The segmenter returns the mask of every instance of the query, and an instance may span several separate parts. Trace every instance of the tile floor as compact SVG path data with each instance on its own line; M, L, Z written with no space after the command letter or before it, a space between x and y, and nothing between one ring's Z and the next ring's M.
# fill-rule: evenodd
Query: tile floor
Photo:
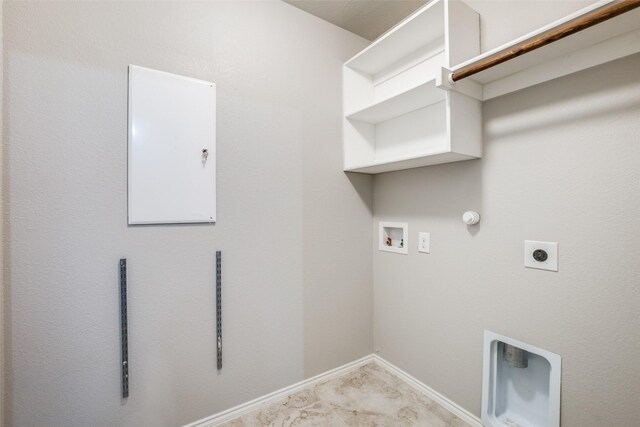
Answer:
M221 426L228 427L283 426L321 426L326 427L365 426L413 426L436 427L468 427L468 424L425 396L422 395L398 378L383 368L373 363L369 363L361 368L342 376L300 391L279 402L274 403L226 423Z

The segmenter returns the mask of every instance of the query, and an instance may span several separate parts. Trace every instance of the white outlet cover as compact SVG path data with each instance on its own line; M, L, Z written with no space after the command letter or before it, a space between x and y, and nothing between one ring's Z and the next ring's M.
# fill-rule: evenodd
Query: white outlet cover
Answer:
M558 272L558 242L529 241L525 239L524 250L524 267ZM541 262L534 259L533 254L536 249L541 249L547 252L548 256L547 260Z
M430 233L428 232L419 232L418 245L418 252L426 253L430 253Z

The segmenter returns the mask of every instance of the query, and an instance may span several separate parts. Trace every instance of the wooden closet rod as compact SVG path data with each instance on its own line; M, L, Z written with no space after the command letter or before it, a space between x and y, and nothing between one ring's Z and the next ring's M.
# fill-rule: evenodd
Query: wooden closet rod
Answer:
M601 8L595 10L581 17L563 24L548 32L531 39L522 42L504 51L502 51L464 67L451 73L449 77L452 82L455 82L522 55L557 41L583 30L627 12L640 7L640 0L619 0Z

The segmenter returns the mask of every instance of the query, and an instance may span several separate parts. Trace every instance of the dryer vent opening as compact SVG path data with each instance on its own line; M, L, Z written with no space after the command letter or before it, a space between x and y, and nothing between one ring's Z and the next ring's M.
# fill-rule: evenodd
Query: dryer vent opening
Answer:
M518 368L528 368L528 361L527 352L520 348L505 343L503 347L503 357L506 362L511 366Z

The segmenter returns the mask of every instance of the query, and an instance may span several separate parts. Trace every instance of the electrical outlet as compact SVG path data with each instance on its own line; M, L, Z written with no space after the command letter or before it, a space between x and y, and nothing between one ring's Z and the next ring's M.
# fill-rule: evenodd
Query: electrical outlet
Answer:
M419 232L418 247L418 252L426 253L430 253L430 233L426 232Z
M558 271L558 242L529 241L525 241L524 248L524 267L553 271Z

